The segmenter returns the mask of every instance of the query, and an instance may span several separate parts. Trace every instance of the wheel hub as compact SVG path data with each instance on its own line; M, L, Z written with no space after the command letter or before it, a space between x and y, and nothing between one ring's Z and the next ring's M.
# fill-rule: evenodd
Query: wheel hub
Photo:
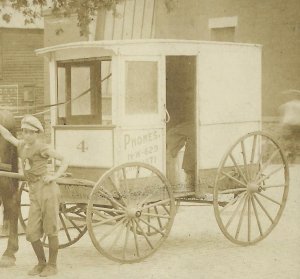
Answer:
M132 208L128 208L127 211L127 217L132 218L136 217L140 217L141 215L141 211L138 210L134 207L130 207Z
M247 185L247 189L249 193L255 193L260 192L261 187L256 183L252 181L253 182L249 182Z

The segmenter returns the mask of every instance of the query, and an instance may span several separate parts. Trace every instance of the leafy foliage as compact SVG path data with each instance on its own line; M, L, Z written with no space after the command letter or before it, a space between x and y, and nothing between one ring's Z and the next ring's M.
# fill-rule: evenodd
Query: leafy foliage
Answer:
M96 14L99 9L115 10L117 4L124 0L54 0L50 1L44 0L0 0L1 7L0 9L0 13L4 21L9 22L14 14L12 13L6 12L5 8L10 7L14 10L20 12L24 17L24 23L27 24L34 23L36 19L41 18L43 9L49 7L53 15L66 17L76 13L77 17L77 24L79 27L81 35L88 35L89 31L89 25L94 18Z
M5 11L5 7L8 6L13 8L13 10L17 11L23 14L24 18L24 23L27 24L34 23L36 19L41 18L43 8L49 7L53 15L67 17L73 14L77 14L77 24L79 27L81 35L89 35L89 25L94 19L96 15L97 11L101 9L112 10L116 13L116 5L125 0L0 0L1 7L0 8L0 14L5 22L9 22L14 14ZM175 0L164 0L166 8L169 12L173 9ZM63 31L59 30L56 34L60 34Z

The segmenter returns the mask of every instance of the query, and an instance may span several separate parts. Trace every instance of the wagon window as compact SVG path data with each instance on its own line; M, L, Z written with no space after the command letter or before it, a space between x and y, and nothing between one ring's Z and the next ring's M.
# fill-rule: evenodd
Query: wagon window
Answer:
M91 73L90 67L83 66L77 67L72 66L74 67L71 67L71 99L73 100L71 103L71 114L74 115L90 115L92 114L91 103L91 92L87 92L87 93L81 96L79 95L81 94L89 89L91 86L90 71Z
M149 61L126 61L126 70L125 74L126 82L126 89L125 112L127 114L143 114L156 113L158 109L158 96L157 92L158 88L158 66L157 62Z
M58 112L58 123L66 125L70 124L72 125L81 124L85 125L92 124L111 124L111 80L110 78L105 79L110 74L111 68L110 66L111 60L97 60L80 61L74 61L58 62L57 79L57 96L58 102L63 104L59 105ZM101 82L103 79L106 81Z

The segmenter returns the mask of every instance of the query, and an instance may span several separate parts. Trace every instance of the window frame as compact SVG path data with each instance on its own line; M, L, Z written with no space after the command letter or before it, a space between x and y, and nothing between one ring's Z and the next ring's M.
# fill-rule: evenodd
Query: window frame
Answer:
M101 78L101 61L112 61L111 57L102 57L100 58L79 59L73 60L61 61L57 62L57 68L65 68L65 92L66 96L65 103L65 111L66 115L60 118L58 110L57 113L57 123L60 125L102 125L102 88L101 83L99 78L97 81L97 77ZM91 114L87 115L72 115L72 111L71 90L71 67L90 67L90 94ZM56 89L57 98L58 100L58 81L57 83L57 91Z

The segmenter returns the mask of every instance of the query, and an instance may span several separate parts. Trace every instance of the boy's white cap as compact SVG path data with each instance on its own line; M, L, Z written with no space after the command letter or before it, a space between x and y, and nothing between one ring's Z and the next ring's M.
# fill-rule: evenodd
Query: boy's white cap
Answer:
M44 132L43 126L42 125L40 121L35 117L31 115L27 115L22 119L21 124L21 129L26 129L36 131Z

